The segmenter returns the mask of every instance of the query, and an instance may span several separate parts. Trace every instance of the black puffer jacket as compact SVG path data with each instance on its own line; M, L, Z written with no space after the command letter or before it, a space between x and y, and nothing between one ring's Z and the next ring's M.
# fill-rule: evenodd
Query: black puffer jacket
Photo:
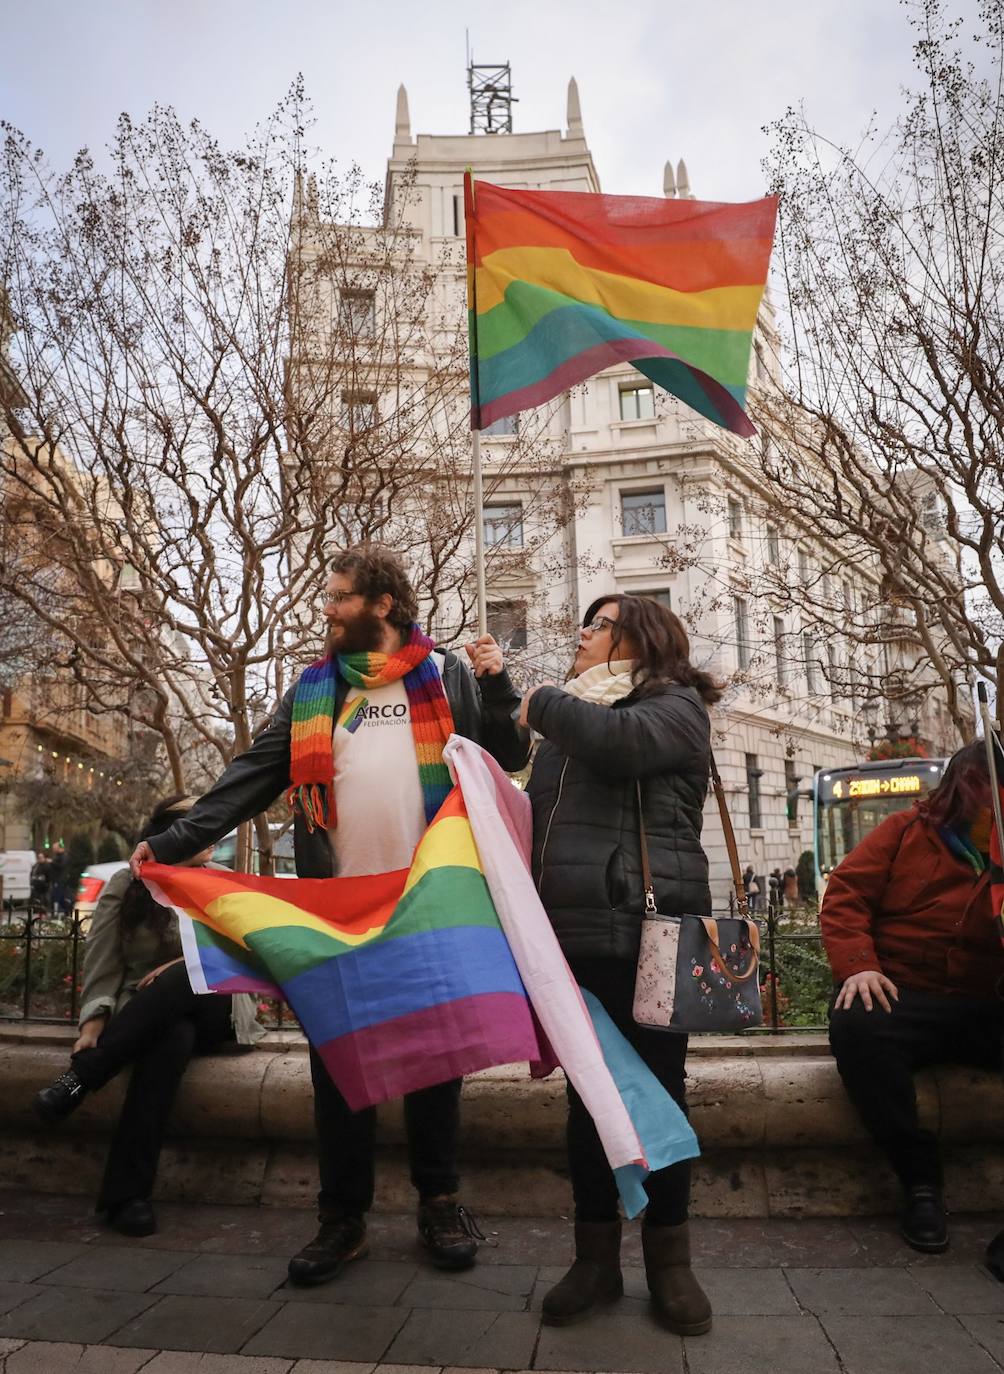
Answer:
M542 734L527 790L533 805L533 873L542 899L566 957L637 960L644 900L635 781L641 781L646 832L658 910L666 914L711 914L707 859L700 841L710 759L710 722L705 705L693 687L671 686L641 699L635 692L610 707L585 702L557 688L540 688L529 702L529 723Z

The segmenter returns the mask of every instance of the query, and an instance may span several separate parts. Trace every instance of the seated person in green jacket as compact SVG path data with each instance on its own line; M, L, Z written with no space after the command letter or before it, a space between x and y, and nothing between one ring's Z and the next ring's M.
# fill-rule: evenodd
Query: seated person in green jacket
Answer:
M150 1200L168 1117L185 1068L194 1052L206 1052L228 1040L250 1045L263 1033L255 1018L255 1002L247 995L198 995L192 991L184 963L176 913L156 903L145 886L125 866L107 882L96 907L85 946L81 1016L69 1070L35 1096L34 1111L46 1123L55 1123L72 1113L89 1092L98 1089L131 1063L133 1072L108 1155L97 1204L113 1228L127 1235L149 1235L157 1229ZM190 809L193 799L176 796L159 803L143 830L143 838L163 832ZM187 866L207 863L211 848L193 857Z

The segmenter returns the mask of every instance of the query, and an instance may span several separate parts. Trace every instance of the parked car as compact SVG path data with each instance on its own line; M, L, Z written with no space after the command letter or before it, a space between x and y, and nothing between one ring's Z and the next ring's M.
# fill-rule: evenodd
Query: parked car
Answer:
M85 869L80 878L76 896L75 909L80 916L89 919L105 885L116 872L127 866L127 862L123 860L101 864L94 864ZM275 862L275 877L295 877L295 867L292 831L286 830L277 836L274 842ZM228 868L233 868L236 851L237 832L231 832L216 844L213 854L213 862ZM253 871L258 872L258 850L253 850Z

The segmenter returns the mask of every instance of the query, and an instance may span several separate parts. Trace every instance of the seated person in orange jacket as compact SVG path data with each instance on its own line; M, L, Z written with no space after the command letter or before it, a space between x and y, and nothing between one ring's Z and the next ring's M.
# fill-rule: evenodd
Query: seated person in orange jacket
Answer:
M1004 972L1004 950L991 906L989 882L990 787L984 745L979 740L958 751L950 761L939 787L908 810L891 815L855 847L829 877L820 917L823 941L838 988L830 1018L830 1042L842 1080L866 1127L889 1158L904 1191L900 1234L916 1250L935 1253L948 1248L939 1150L933 1134L920 1128L912 1073L938 1061L1000 1068L1003 1015L997 986Z

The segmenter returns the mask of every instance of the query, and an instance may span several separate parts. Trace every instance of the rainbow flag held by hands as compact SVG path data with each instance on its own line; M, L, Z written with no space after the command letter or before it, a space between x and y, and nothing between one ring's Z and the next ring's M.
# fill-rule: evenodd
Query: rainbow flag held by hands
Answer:
M459 790L453 790L419 844L410 870L365 877L291 880L250 876L213 869L144 864L142 874L155 899L178 910L188 971L196 992L257 992L286 1000L353 1111L415 1090L496 1065L539 1060L542 1050L526 993L493 906Z
M456 784L420 841L410 870L360 878L269 879L217 870L144 864L142 875L155 899L177 910L189 975L196 992L258 992L286 999L349 1105L355 1110L494 1065L528 1062L535 1077L561 1066L591 1112L629 1217L647 1206L646 1173L699 1154L696 1138L685 1116L593 997L579 989L561 951L530 874L530 802L476 744L453 735L443 752Z
M543 403L608 366L625 362L715 423L744 437L756 432L744 410L752 334L767 278L777 210L777 197L736 204L581 193L516 190L474 180L468 172L465 184L472 407L472 428L480 430L499 419Z

